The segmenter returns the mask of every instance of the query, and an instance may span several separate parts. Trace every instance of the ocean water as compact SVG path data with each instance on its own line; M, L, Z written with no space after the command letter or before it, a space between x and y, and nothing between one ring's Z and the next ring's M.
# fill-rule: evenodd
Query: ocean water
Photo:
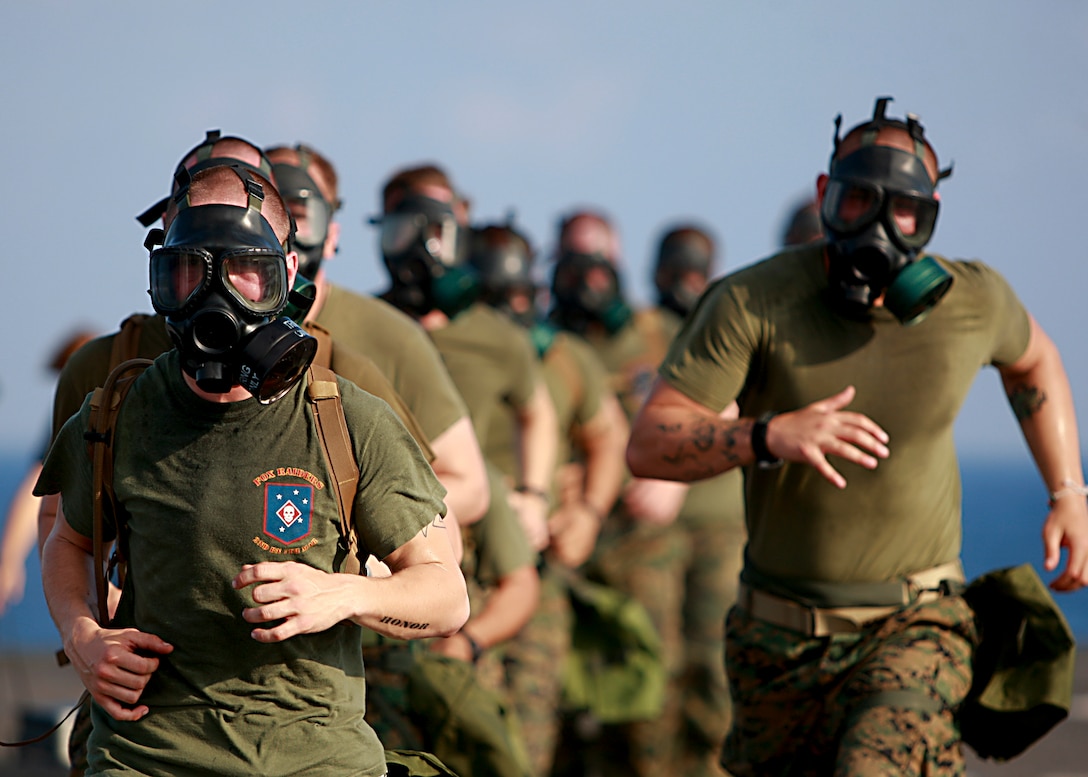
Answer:
M1046 492L1029 459L1012 461L973 459L961 460L964 494L964 566L969 578L994 569L1031 562L1046 581L1054 577L1042 570L1041 526L1046 514ZM19 650L54 650L60 643L44 603L37 555L32 553L28 563L26 592L23 601L0 616L0 651ZM30 454L0 452L0 505L6 506L30 462ZM1055 595L1079 642L1088 641L1088 589L1074 593Z

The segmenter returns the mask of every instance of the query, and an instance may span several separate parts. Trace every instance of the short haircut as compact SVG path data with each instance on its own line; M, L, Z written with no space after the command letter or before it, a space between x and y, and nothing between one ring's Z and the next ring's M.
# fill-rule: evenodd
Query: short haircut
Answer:
M193 178L188 187L188 197L190 206L214 204L225 204L246 207L249 201L248 194L243 180L248 171L239 171L227 164L210 167L198 172ZM264 197L260 213L272 227L279 241L286 240L290 230L290 217L283 201L275 187L264 177L254 173L248 173L263 189Z
M605 257L613 262L617 262L619 258L619 236L611 220L603 211L585 208L573 211L561 219L559 229L559 250L568 249L567 236L574 226L581 222L588 222L600 225L603 229L606 235L607 248L604 252Z
M402 169L393 174L383 187L382 194L383 208L387 210L392 207L410 192L424 186L435 186L447 189L456 197L456 190L446 172L433 162L421 165Z
M330 160L311 146L300 143L293 147L285 146L276 146L265 150L265 154L274 163L302 167L302 154L306 154L309 158L310 164L306 172L311 176L318 187L322 196L335 210L340 204L338 174Z

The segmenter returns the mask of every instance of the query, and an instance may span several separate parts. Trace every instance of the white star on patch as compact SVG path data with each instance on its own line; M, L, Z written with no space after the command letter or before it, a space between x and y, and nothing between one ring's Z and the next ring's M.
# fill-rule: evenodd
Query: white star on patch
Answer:
M300 491L297 489L296 488L293 492L294 495L299 495Z
M283 496L282 494L276 494L276 499L278 500L282 500Z

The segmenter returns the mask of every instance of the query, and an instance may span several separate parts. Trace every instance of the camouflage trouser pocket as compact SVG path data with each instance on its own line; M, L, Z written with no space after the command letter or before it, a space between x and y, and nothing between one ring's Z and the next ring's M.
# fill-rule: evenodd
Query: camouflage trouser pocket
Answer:
M736 608L728 615L726 660L734 702L734 723L723 750L722 765L734 775L861 775L881 773L874 764L894 764L897 774L960 775L964 770L962 750L953 716L970 688L972 655L977 639L973 618L962 598L949 596L932 603L911 606L859 633L812 639L749 617Z

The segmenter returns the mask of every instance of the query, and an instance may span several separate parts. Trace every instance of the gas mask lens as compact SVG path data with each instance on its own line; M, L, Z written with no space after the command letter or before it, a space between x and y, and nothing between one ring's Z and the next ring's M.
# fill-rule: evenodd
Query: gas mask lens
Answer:
M282 254L274 254L262 249L248 248L224 252L220 257L221 276L225 288L243 307L256 313L275 313L283 307L288 293L286 263Z
M210 255L199 249L173 248L160 248L150 253L150 291L155 308L165 316L181 312L189 302L208 286L211 276Z
M386 256L399 256L407 253L417 244L421 245L431 257L443 265L450 266L454 264L456 258L457 224L453 216L446 216L436 220L432 220L422 213L391 213L381 217L381 251Z
M332 213L327 203L320 197L306 191L301 191L298 197L288 200L288 206L296 224L295 241L304 248L312 248L323 245L328 235L328 226L331 221Z
M823 202L823 218L831 229L844 235L857 234L879 219L898 239L905 248L920 248L930 241L937 217L938 203L934 198L911 193L897 192L866 181L833 179L828 181Z
M188 247L171 247L154 250L150 257L150 290L155 309L166 316L181 314L190 304L207 294L217 265L222 287L245 309L257 314L275 313L284 305L288 290L285 258L282 254L259 248L245 248L226 251L219 254L218 259L205 249Z

